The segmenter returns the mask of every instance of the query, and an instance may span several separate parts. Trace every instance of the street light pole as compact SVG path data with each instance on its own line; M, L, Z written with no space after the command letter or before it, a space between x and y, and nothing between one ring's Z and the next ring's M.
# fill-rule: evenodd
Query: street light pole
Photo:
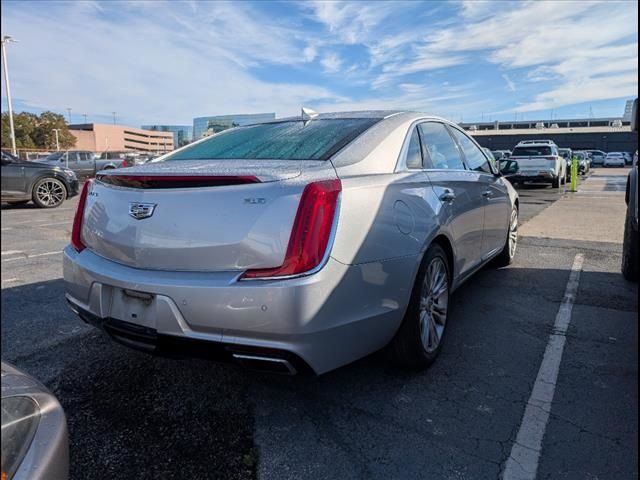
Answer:
M10 86L7 59L6 52L6 48L5 44L7 43L16 42L9 36L4 36L1 41L2 57L4 65L4 73L5 81L7 92L8 108L10 128L10 133L12 153L14 156L17 155L13 117L12 100L11 101Z
M117 124L116 123L116 113L118 113L114 111L113 113L112 111L113 117L113 125Z
M68 111L68 116L69 124L71 124L71 113L72 109L70 108L65 109Z
M59 133L58 135L59 129L53 129L53 130L55 134L56 146L56 150L59 151Z

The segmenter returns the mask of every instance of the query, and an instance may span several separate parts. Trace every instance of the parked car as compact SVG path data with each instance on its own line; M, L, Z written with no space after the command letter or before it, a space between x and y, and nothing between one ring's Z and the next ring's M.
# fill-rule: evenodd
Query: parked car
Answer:
M623 156L625 160L625 165L629 165L633 163L633 158L630 154L629 152L620 152Z
M614 167L616 166L621 167L625 167L625 158L621 152L610 152L605 156L604 163L604 167Z
M639 185L638 162L638 151L636 150L631 168L627 178L625 197L625 201L627 205L624 230L622 262L621 269L624 276L627 280L638 282L638 250L639 246L638 229L639 220L638 211L638 195ZM631 131L637 134L638 130L638 98L633 101L630 126Z
M578 160L578 173L584 175L590 171L591 160L589 152L584 151L577 151L573 153L574 157Z
M78 194L79 184L76 174L72 170L56 165L51 165L21 160L3 151L1 165L1 201L11 204L25 204L32 200L39 208L55 208L62 204L65 200Z
M566 183L566 161L560 156L557 146L549 141L542 141L538 143L531 141L525 141L519 143L513 150L510 159L517 160L519 167L519 174L513 179L519 182L551 183L553 188L557 188Z
M59 165L72 170L80 177L93 177L99 171L105 169L114 169L122 166L122 162L115 161L111 159L99 159L95 153L87 151L61 151L56 152L37 162L52 165Z
M557 146L555 142L553 140L545 139L539 139L537 140L524 140L519 142L518 145L552 145Z
M64 282L69 305L84 321L102 327L113 339L131 347L155 353L178 350L194 356L199 351L272 371L325 373L386 346L394 364L417 370L431 364L441 350L448 318L450 294L491 259L499 266L511 263L516 252L519 202L515 189L493 167L478 144L454 123L416 112L358 112L302 116L229 129L189 145L154 162L128 169L101 172L94 181L86 183L79 201L70 245L64 249Z
M42 385L32 377L3 361L1 365L2 449L2 479L23 480L67 479L69 470L68 432L65 414L58 400Z
M496 150L492 151L492 153L497 161L498 160L508 159L511 155L511 151L507 150Z
M587 152L591 155L591 164L594 166L599 166L604 164L604 160L607 153L600 150L584 150Z
M566 181L570 181L571 175L571 170L573 154L572 150L569 148L558 148L558 152L566 162Z

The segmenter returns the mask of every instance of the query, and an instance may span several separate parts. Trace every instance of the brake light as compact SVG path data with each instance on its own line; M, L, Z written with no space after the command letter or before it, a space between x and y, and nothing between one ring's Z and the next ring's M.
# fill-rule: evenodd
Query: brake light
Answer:
M548 160L555 161L557 157L553 156L547 156L549 157L544 157Z
M125 158L122 162L121 167L123 168L128 167L128 165L126 160Z
M90 179L85 182L79 200L74 218L71 237L71 244L74 249L79 252L86 248L81 238L81 232L87 196L94 179Z
M307 272L318 266L324 257L329 241L334 222L338 198L341 191L341 180L328 180L308 184L303 191L294 222L283 264L274 268L247 270L241 278L262 278L294 275Z

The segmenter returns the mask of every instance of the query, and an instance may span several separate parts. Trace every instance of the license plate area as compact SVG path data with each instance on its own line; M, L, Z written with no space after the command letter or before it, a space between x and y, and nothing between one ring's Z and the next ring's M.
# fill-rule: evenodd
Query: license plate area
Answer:
M111 299L110 317L121 321L128 322L147 327L152 329L156 329L156 298L154 294L130 289L126 289L114 288Z

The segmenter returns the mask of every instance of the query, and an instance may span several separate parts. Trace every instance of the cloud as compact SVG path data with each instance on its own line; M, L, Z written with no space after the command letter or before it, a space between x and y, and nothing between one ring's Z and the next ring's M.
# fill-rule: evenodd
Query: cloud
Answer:
M339 71L341 66L342 66L342 62L336 53L331 53L324 56L320 62L324 68L325 72L330 73L335 73Z

